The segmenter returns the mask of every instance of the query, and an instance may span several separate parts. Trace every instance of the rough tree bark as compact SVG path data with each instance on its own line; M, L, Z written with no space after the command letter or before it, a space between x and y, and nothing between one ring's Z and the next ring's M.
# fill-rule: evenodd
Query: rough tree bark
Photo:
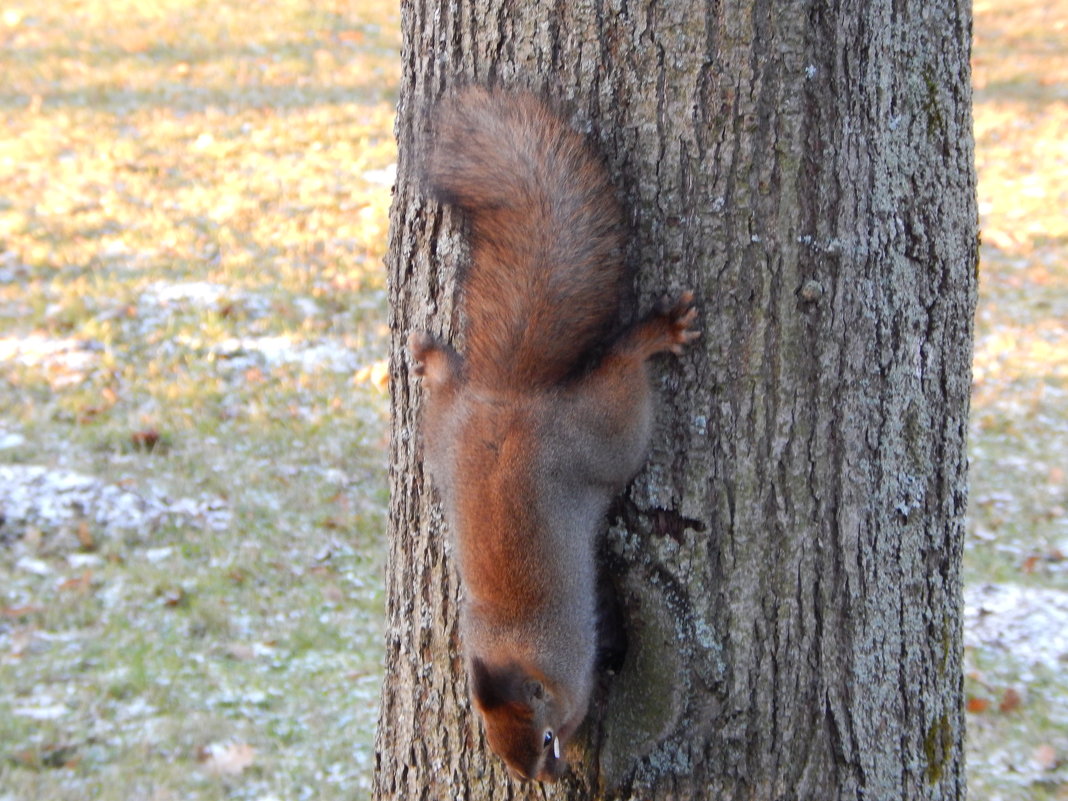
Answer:
M966 485L965 451L977 245L970 101L970 8L966 0L579 0L544 4L494 0L404 1L404 76L397 125L400 155L390 246L393 414L387 662L376 754L375 797L382 799L933 799L963 799L960 577ZM425 197L418 183L429 105L453 84L473 80L529 85L559 99L604 153L630 217L640 308L661 292L693 286L699 296L704 337L683 359L659 364L662 403L652 459L615 513L605 546L624 603L631 645L626 664L593 704L585 754L568 782L551 788L516 784L484 745L478 721L469 708L456 635L457 582L446 551L443 521L421 468L416 430L419 394L402 349L408 330L425 328L453 336L455 271L464 258L461 220Z

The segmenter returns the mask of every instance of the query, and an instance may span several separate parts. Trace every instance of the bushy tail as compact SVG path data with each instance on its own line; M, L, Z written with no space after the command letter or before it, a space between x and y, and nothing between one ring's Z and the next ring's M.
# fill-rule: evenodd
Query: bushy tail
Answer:
M469 87L442 102L437 110L428 179L441 198L464 209L470 216L473 262L463 281L463 300L467 321L465 349L468 379L492 387L547 386L564 380L582 365L591 348L605 340L617 320L624 279L620 212L604 168L585 142L533 94Z

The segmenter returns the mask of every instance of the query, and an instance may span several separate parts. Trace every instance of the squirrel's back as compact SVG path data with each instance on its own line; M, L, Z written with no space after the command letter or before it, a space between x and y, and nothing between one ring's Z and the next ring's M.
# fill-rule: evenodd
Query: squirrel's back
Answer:
M495 389L544 387L566 380L585 364L592 349L605 343L617 322L624 279L620 210L603 166L581 135L573 131L534 94L470 87L443 101L437 109L427 178L443 200L461 207L470 216L472 264L463 281L463 302L467 320L465 354L467 380Z

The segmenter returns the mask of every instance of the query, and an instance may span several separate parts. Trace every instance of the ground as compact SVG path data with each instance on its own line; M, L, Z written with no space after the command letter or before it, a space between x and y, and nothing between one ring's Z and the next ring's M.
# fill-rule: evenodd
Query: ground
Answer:
M5 2L0 19L0 387L0 799L365 798L381 662L386 409L381 361L386 353L383 251L394 154L392 123L400 65L397 11L387 4L136 2Z
M202 3L197 0L11 0L0 14L0 366L0 801L39 799L367 798L380 669L386 442L384 246L394 152L392 121L400 68L397 9L364 0ZM983 237L971 436L972 493L966 561L969 776L972 800L1068 798L1068 279L1068 0L976 2L975 113Z
M974 53L975 125L982 241L970 440L971 492L965 572L967 608L966 627L969 797L975 801L1068 799L1068 462L1068 214L1068 2L976 1Z

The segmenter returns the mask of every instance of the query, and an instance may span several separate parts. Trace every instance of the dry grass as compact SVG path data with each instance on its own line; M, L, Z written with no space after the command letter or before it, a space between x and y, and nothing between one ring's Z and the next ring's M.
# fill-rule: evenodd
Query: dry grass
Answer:
M13 466L41 465L69 484L91 474L101 484L37 496L33 515L5 522L0 542L0 799L351 798L366 794L381 656L381 542L385 501L385 396L367 377L386 351L383 256L393 143L391 126L399 68L396 9L375 3L64 0L5 4L0 16L0 117L0 423L0 460ZM99 514L104 487L134 497L124 522Z
M1013 596L1021 620L1052 621L1045 626L1031 625L1027 639L1016 640L1011 630L998 631L968 650L969 740L969 786L972 799L1068 799L1068 652L1045 662L1039 656L1046 640L1060 640L1068 615L1046 615L1057 608L1068 609L1068 232L1068 2L976 2L974 63L976 143L983 242L975 356L971 446L972 486L970 538L966 559L966 578L973 590L991 581Z

